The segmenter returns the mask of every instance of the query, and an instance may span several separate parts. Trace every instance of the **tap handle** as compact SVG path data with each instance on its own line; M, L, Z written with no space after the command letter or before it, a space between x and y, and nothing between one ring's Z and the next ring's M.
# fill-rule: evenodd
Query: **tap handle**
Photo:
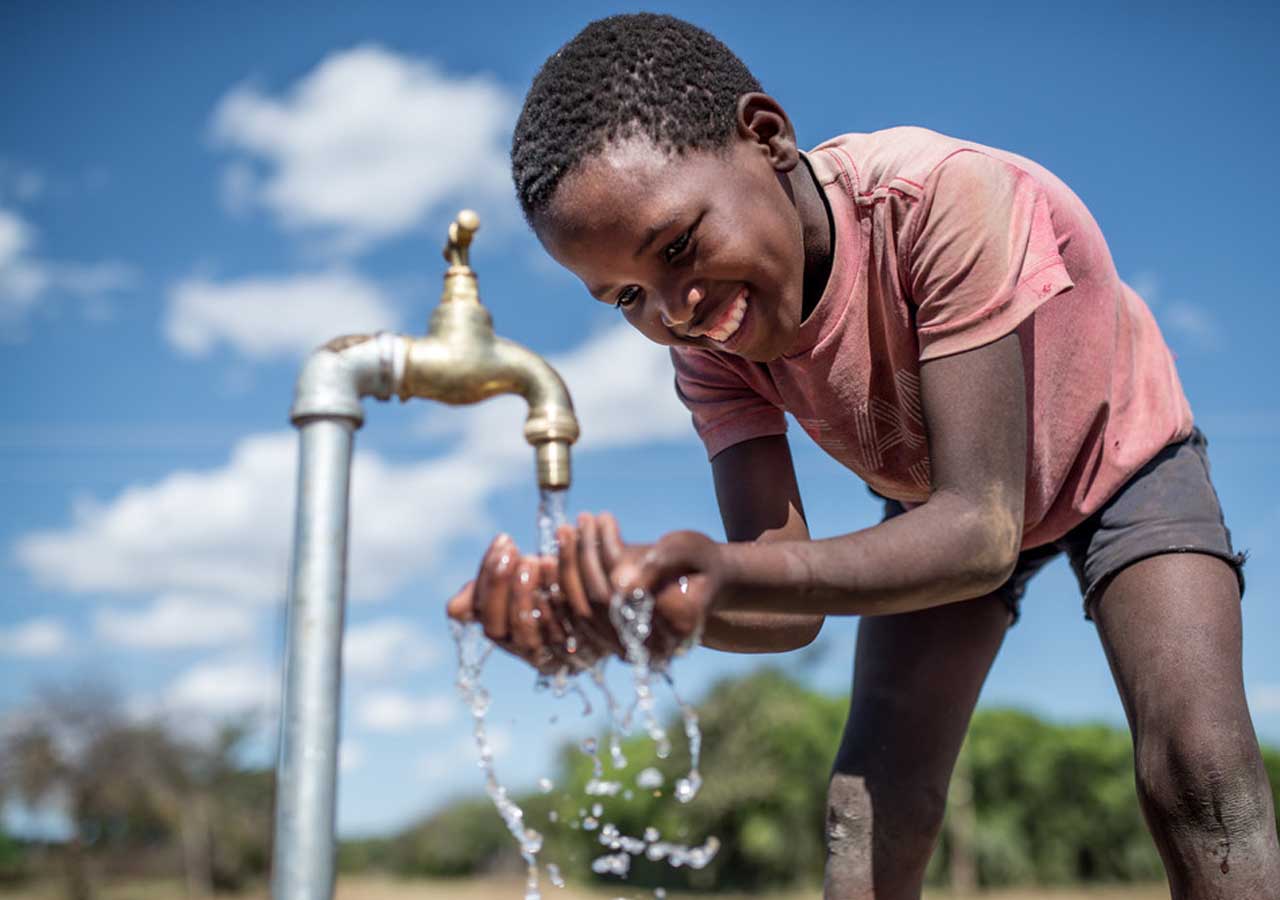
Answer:
M479 216L469 208L460 211L454 222L449 226L448 235L448 241L444 249L444 257L451 266L469 267L469 247L475 233L479 227Z

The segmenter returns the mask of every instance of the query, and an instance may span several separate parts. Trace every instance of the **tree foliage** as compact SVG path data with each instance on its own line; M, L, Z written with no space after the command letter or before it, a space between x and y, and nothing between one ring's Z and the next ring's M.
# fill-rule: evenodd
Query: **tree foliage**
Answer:
M7 718L0 734L0 801L12 800L32 808L58 808L70 827L70 838L61 844L57 866L64 873L67 895L75 900L92 897L89 860L96 857L96 868L142 867L158 861L161 872L184 875L189 895L207 894L218 888L239 887L268 868L273 776L268 771L245 770L235 757L247 730L234 724L201 739L185 735L161 720L140 720L125 714L109 691L91 684L73 688L47 688L29 707Z
M621 781L627 790L615 797L591 797L584 790L595 773L592 759L573 744L560 751L554 792L520 797L529 824L545 833L544 861L554 861L567 873L589 879L591 860L603 853L598 830L583 827L596 801L604 805L603 817L625 834L639 836L652 826L667 840L696 845L712 834L722 841L718 857L703 871L676 870L637 857L627 880L633 885L754 890L810 884L820 880L824 863L823 828L827 779L844 721L845 700L815 693L778 671L767 669L716 684L699 709L703 735L702 790L693 802L683 806L671 797L671 785L688 771L688 756L679 740L670 758L656 761L652 742L639 736L623 742L627 766L615 770L603 751L604 779ZM949 872L973 871L981 885L1157 880L1163 872L1136 802L1131 741L1125 730L1102 724L1054 724L1019 710L983 709L974 716L960 764L969 808L949 810L949 819L965 813L972 833L966 848L956 842L961 829L947 828L929 871L932 883L945 883ZM486 798L458 801L394 840L360 847L362 861L413 874L460 875L519 865L516 845ZM662 787L643 791L635 784L638 772L652 765L663 775ZM1280 751L1263 748L1273 791L1280 787ZM953 866L953 853L970 853L971 869ZM675 716L666 726L670 735L682 734L681 721Z

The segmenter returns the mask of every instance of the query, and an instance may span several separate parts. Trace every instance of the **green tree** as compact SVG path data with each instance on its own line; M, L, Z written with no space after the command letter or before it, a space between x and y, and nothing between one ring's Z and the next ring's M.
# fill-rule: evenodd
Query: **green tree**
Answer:
M695 888L760 888L810 883L821 878L824 859L823 832L826 789L831 763L842 729L846 704L806 689L777 669L762 669L744 678L725 680L714 686L698 711L703 738L701 769L705 781L695 801L685 806L671 797L671 786L688 771L689 757L681 740L668 760L655 760L652 741L638 736L623 744L629 765L622 771L611 770L606 759L606 777L633 786L640 770L653 764L662 773L665 784L654 792L633 789L630 801L607 800L607 818L625 834L641 836L647 827L656 827L665 840L698 845L714 834L722 843L716 858L702 871L677 870L640 858L632 861L630 883L667 886L682 881ZM587 782L592 777L592 763L577 747L562 750L558 819L562 823L579 819ZM579 872L603 851L596 832L575 831L557 828L554 846L563 847L568 863ZM671 735L683 735L681 720L675 716L665 725Z

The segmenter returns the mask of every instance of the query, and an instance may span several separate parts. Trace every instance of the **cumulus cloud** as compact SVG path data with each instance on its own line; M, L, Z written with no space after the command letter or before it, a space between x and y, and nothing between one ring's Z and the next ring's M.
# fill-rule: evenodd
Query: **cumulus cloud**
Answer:
M339 770L344 774L357 770L363 766L365 758L363 746L349 739L344 739L340 741L338 750Z
M28 202L34 200L45 192L48 180L40 170L13 161L0 159L0 200L7 200L11 198L20 202Z
M17 560L43 585L79 592L175 592L249 603L279 600L284 594L292 528L297 438L291 431L244 438L234 449L228 465L208 471L175 473L156 483L130 488L107 505L84 499L76 504L69 529L32 533L16 542ZM449 540L476 533L487 525L481 503L497 485L514 476L481 460L458 455L419 463L397 464L363 451L353 460L350 592L357 598L380 597L430 567ZM423 516L424 509L450 509L451 517Z
M104 609L95 616L95 632L98 637L116 645L145 649L162 649L212 647L248 639L252 636L255 620L252 610L242 606L230 605L223 598L165 595L143 611Z
M374 242L406 232L443 204L457 201L462 193L489 203L480 210L510 208L512 201L507 164L507 141L516 113L516 98L488 75L450 75L428 60L401 55L377 45L366 45L331 54L278 96L251 84L240 84L221 99L212 117L214 140L234 154L223 180L229 206L242 209L253 204L264 206L287 228L332 237L340 250L359 250Z
M50 618L37 618L16 625L10 628L0 630L0 656L6 656L30 658L46 658L60 655L70 650L71 640L66 628L58 621Z
M339 334L392 330L398 321L390 302L376 285L355 273L336 270L330 272L279 277L255 277L220 283L202 278L185 279L171 289L164 329L167 339L180 353L196 357L206 356L219 343L228 344L241 355L254 359L302 355Z
M193 714L206 719L270 712L278 706L281 672L257 660L229 658L198 664L180 675L165 692L162 703L169 710Z
M1255 714L1280 714L1280 683L1264 683L1253 685L1248 692L1249 704Z
M376 678L397 672L421 670L434 663L439 658L439 651L433 640L418 626L406 620L394 618L385 618L348 627L344 635L343 660L345 673L353 677Z
M1183 299L1166 300L1162 295L1162 286L1159 279L1151 272L1142 272L1129 279L1130 286L1143 298L1156 317L1162 329L1173 344L1201 351L1221 350L1225 344L1225 335L1221 323L1206 306Z
M692 437L689 413L674 394L672 369L667 350L643 338L626 324L618 324L594 335L572 350L549 359L566 383L583 430L574 452L599 450ZM429 413L423 427L430 432L459 431L477 453L518 419L512 408L522 402L514 398L500 398L475 407L453 412L446 416ZM522 443L504 447L512 455L525 451Z
M365 696L357 704L356 717L360 724L369 731L387 733L400 733L443 725L453 720L457 713L457 699L450 695L440 694L424 697L417 697L394 691L380 691Z
M16 543L17 562L43 585L76 592L179 593L246 603L278 600L284 594L292 528L297 437L291 431L247 437L235 447L226 466L204 471L178 471L155 483L131 487L107 503L84 499L76 503L69 527L26 534ZM491 532L486 503L493 493L528 475L529 468L508 463L529 459L530 450L512 424L520 420L514 410L491 401L458 416L461 431L449 453L423 461L397 464L369 451L357 452L353 466L350 590L354 599L379 598L432 570L453 541ZM584 427L580 449L587 451L689 436L688 415L673 396L666 353L619 325L554 360L569 384ZM431 509L448 509L449 517L423 514Z
M42 300L53 293L62 293L90 302L86 309L93 318L103 318L104 305L109 296L135 288L139 279L133 267L114 261L87 263L50 260L35 253L36 230L15 211L0 208L0 328L10 331L24 322L32 309Z

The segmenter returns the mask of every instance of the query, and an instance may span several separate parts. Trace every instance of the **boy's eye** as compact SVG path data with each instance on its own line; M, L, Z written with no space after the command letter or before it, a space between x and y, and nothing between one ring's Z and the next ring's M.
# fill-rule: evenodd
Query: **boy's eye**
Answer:
M671 262L678 258L688 245L691 237L692 227L684 232L663 250L663 256L667 262Z
M624 288L618 295L613 305L616 308L626 309L633 305L635 301L639 298L640 292L639 288L633 284Z

